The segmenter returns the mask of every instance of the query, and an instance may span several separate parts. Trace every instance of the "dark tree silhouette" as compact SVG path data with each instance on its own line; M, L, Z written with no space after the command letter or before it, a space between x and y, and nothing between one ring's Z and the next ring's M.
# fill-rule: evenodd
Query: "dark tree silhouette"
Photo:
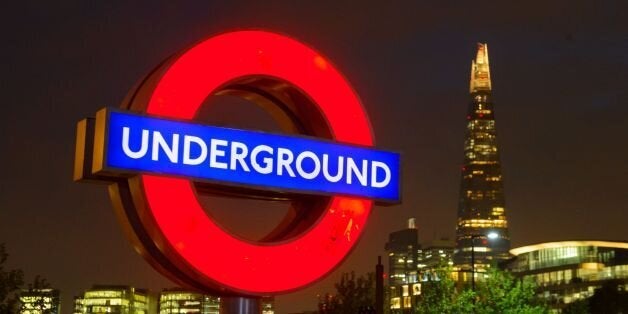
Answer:
M374 273L371 272L365 275L360 276L356 278L355 272L343 273L339 282L335 284L336 291L336 295L326 294L323 299L319 300L319 312L323 313L344 314L363 314L374 313L375 293L375 280Z
M613 314L628 313L628 291L619 288L623 286L623 282L614 280L605 283L599 288L596 289L594 293L590 298L570 303L563 311L563 313L572 314L582 314L586 313L601 314Z
M0 243L0 314L11 314L17 312L19 301L19 295L20 289L24 283L23 280L24 275L22 270L16 269L9 270L5 269L7 258L8 260L8 254L3 243Z

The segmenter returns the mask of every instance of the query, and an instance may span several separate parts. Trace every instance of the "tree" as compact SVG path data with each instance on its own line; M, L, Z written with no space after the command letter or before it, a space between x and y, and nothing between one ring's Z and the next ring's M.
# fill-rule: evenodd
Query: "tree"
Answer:
M374 313L375 293L375 277L373 272L357 277L353 271L350 273L343 273L339 282L335 284L336 291L335 295L326 294L323 300L319 300L319 311L323 313L345 314L368 313Z
M15 313L17 310L19 302L19 293L20 289L23 284L23 271L18 269L10 270L5 270L5 264L8 258L8 254L3 243L0 243L0 314L4 314Z
M475 291L465 287L457 289L454 281L451 276L451 268L440 268L434 272L433 279L423 284L421 299L415 312L428 314L437 313L460 313L493 314L501 313L516 314L539 314L548 312L548 308L535 297L534 284L526 280L515 279L511 274L497 270L489 271L487 280L478 283Z
M476 296L474 292L470 290L462 290L458 291L455 283L451 276L452 270L450 267L443 266L438 268L429 276L430 280L426 282L423 282L421 299L415 311L417 313L426 314L469 313L473 313L473 301Z
M422 286L422 290L421 301L416 310L417 313L433 314L440 313L452 313L454 306L454 300L456 297L456 290L454 281L448 276L450 269L444 268L438 268L430 277L430 281L424 282Z
M488 273L487 279L480 283L478 291L478 298L475 304L475 310L477 313L494 314L540 314L548 312L547 306L539 300L536 296L534 283L528 280L514 278L512 274L492 268Z

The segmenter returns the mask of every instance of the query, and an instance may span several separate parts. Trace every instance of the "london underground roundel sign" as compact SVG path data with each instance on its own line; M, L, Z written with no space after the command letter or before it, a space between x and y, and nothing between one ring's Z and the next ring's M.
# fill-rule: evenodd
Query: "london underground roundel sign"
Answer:
M295 290L315 281L333 270L350 252L362 233L374 201L389 203L399 202L399 154L373 149L374 140L367 115L351 86L328 60L304 44L284 36L264 31L238 31L212 37L165 61L131 91L119 109L104 109L98 112L95 119L86 119L78 123L75 174L76 181L106 182L117 213L136 249L158 270L179 284L206 291L224 294L267 295ZM222 228L202 207L196 195L205 193L235 197L291 201L290 211L276 229L259 241L244 240ZM285 134L274 134L209 126L194 121L197 111L206 98L214 95L235 95L253 101L271 114Z

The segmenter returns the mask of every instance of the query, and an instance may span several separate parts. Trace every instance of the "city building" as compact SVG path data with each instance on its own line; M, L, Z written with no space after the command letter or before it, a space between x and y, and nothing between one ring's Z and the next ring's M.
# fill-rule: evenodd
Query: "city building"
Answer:
M453 265L453 256L455 248L455 242L447 238L441 238L434 241L424 248L420 248L417 253L417 268L420 279L419 281L429 281L433 273L432 271L440 267Z
M385 246L389 256L389 271L388 275L389 307L391 313L411 313L420 301L421 290L425 285L429 286L429 281L438 279L433 271L437 268L453 264L452 257L454 250L454 241L444 238L433 241L423 249L419 243L418 232L414 218L410 218L405 229L393 232L389 236L389 240Z
M150 297L147 290L134 288L129 286L109 285L94 285L92 288L84 292L83 296L79 297L75 297L74 313L91 314L95 313L110 314L141 314L154 313L156 309L156 305L153 298Z
M536 282L539 295L547 299L552 308L558 312L567 305L572 302L592 296L596 288L600 287L605 283L612 281L618 284L618 289L628 292L628 242L594 241L562 241L535 244L511 249L510 253L515 256L509 261L505 263L505 267L519 277L528 278Z
M159 314L165 314L191 313L212 314L220 314L220 298L175 288L176 289L166 289L161 292L159 298Z
M472 62L470 84L470 103L466 119L466 130L464 148L464 160L461 171L461 177L456 234L456 251L454 255L454 263L460 271L464 281L470 272L481 272L487 267L509 258L510 240L508 233L503 186L503 181L498 146L496 138L496 129L487 44L478 44L476 58Z
M397 285L395 286L390 286L390 312L394 314L401 313L414 313L414 309L420 301L420 296L423 282L413 282L415 283Z
M452 259L454 248L454 242L447 239L440 239L432 242L431 244L424 248L417 244L412 246L416 248L413 256L406 251L400 250L394 255L398 258L389 261L391 266L391 276L394 275L393 271L397 271L395 280L389 280L389 308L391 313L412 313L421 300L421 295L422 289L428 289L432 281L439 280L435 270L444 266L449 266L453 264ZM416 262L407 264L408 256L411 256ZM391 234L391 238L395 235L402 239L399 235L404 233L395 232ZM406 235L406 240L414 238Z
M60 296L59 290L47 288L48 289L24 289L20 294L20 308L19 313L24 314L60 314Z
M392 286L400 284L404 284L417 281L417 253L420 248L418 240L418 231L417 231L414 218L410 218L405 229L391 233L389 236L389 240L386 244L385 248L389 256L388 262L389 268L388 277L389 285Z

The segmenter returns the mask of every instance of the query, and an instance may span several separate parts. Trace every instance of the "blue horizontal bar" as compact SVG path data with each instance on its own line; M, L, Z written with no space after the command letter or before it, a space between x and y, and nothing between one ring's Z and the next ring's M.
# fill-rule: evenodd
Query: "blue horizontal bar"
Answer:
M116 111L109 111L106 131L105 152L105 170L112 171L169 175L222 184L248 186L260 189L282 190L306 194L345 195L373 199L386 202L400 202L400 157L397 153L300 136L292 136L203 125Z

